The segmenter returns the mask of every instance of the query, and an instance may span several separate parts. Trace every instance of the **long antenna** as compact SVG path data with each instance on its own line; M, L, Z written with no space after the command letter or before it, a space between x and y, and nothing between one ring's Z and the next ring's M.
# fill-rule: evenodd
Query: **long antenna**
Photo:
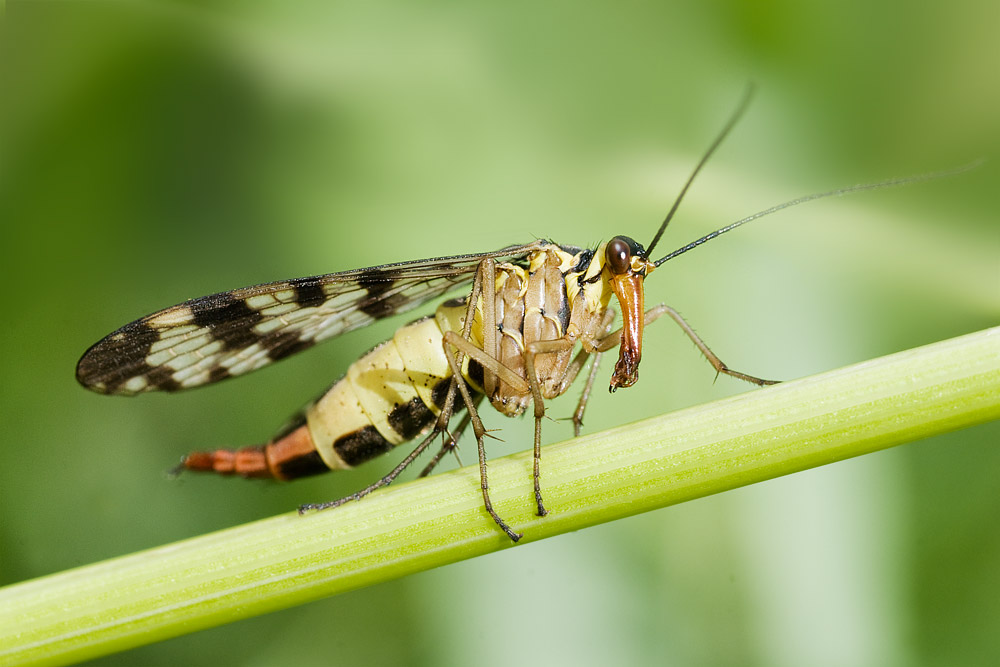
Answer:
M783 203L758 212L710 233L668 254L655 262L655 266L659 266L668 260L695 248L708 241L747 223L784 209L817 199L910 184L923 181L954 176L978 167L984 160L980 159L973 162L954 169L923 174L914 176L897 178L875 183L854 185L825 192L803 196Z
M677 210L683 198L696 176L728 134L747 108L753 96L755 88L751 82L747 87L737 109L732 115L725 126L705 153L687 180L652 240L646 248L647 256L658 242Z

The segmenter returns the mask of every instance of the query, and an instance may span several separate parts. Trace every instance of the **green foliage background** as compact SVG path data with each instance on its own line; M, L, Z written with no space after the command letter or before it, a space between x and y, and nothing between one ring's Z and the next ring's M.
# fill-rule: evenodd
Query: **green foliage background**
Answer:
M678 307L730 366L768 377L795 378L994 325L1000 312L1000 232L996 226L1000 103L996 3L819 2L419 3L379 0L365 3L13 3L7 7L0 44L0 215L5 324L0 330L0 585L19 581L288 510L299 503L344 495L374 478L391 463L285 486L191 477L169 483L162 473L190 448L260 442L398 322L353 334L252 376L188 394L120 399L91 395L74 384L73 365L89 344L126 321L183 299L245 284L421 257L489 249L537 237L589 246L620 232L648 241L691 166L723 123L748 80L760 87L755 104L692 190L661 248L666 251L737 218L806 192L955 166L985 155L986 165L958 178L808 205L771 217L667 264L648 280L649 299ZM1000 556L997 424L990 425L536 544L97 661L105 665L256 664L549 664L973 664L1000 653ZM640 385L612 396L596 391L586 428L596 430L746 389L711 372L676 327L658 324L648 332ZM526 448L529 424L489 415L490 425L504 428L496 452ZM549 442L570 436L567 422L546 424ZM552 417L570 414L574 398L553 404Z

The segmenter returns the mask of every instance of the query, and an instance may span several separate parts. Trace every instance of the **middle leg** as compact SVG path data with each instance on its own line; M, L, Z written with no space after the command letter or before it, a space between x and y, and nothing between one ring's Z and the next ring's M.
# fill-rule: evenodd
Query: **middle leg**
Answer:
M527 345L524 351L523 356L528 383L532 396L535 423L534 438L533 482L538 516L544 516L548 513L543 504L540 488L541 421L545 413L544 399L536 367L536 357L540 354L561 352L571 350L575 343L575 339L565 336L559 339L543 341L535 341ZM576 366L574 376L579 372L580 366ZM561 383L558 389L563 389L565 383Z

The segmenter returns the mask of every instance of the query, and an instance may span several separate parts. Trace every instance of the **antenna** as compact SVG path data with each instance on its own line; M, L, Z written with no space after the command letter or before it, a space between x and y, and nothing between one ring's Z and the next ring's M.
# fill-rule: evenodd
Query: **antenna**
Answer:
M665 262L725 233L752 221L793 206L817 199L911 184L918 182L954 176L972 170L983 163L985 159L979 159L970 163L954 169L923 174L914 176L897 178L874 183L854 185L825 192L806 195L771 207L744 218L712 232L666 255L655 262L655 266L659 266Z
M747 87L737 108L724 127L705 153L688 178L653 239L646 248L647 257L651 252L660 239L666 228L676 212L684 196L698 173L725 138L748 107L754 93L755 87L751 82Z

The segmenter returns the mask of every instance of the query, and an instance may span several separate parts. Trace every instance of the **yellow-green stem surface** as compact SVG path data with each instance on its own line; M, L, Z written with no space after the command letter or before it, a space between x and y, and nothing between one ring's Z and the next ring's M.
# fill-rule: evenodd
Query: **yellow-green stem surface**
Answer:
M499 513L525 536L521 544L995 419L1000 415L1000 327L984 331L545 447L543 451L543 488L549 516L533 516L530 451L494 460L489 463L492 498ZM300 517L294 512L0 589L0 664L67 664L297 604L513 546L483 510L476 465L384 490L338 509ZM994 484L984 478L969 484Z

